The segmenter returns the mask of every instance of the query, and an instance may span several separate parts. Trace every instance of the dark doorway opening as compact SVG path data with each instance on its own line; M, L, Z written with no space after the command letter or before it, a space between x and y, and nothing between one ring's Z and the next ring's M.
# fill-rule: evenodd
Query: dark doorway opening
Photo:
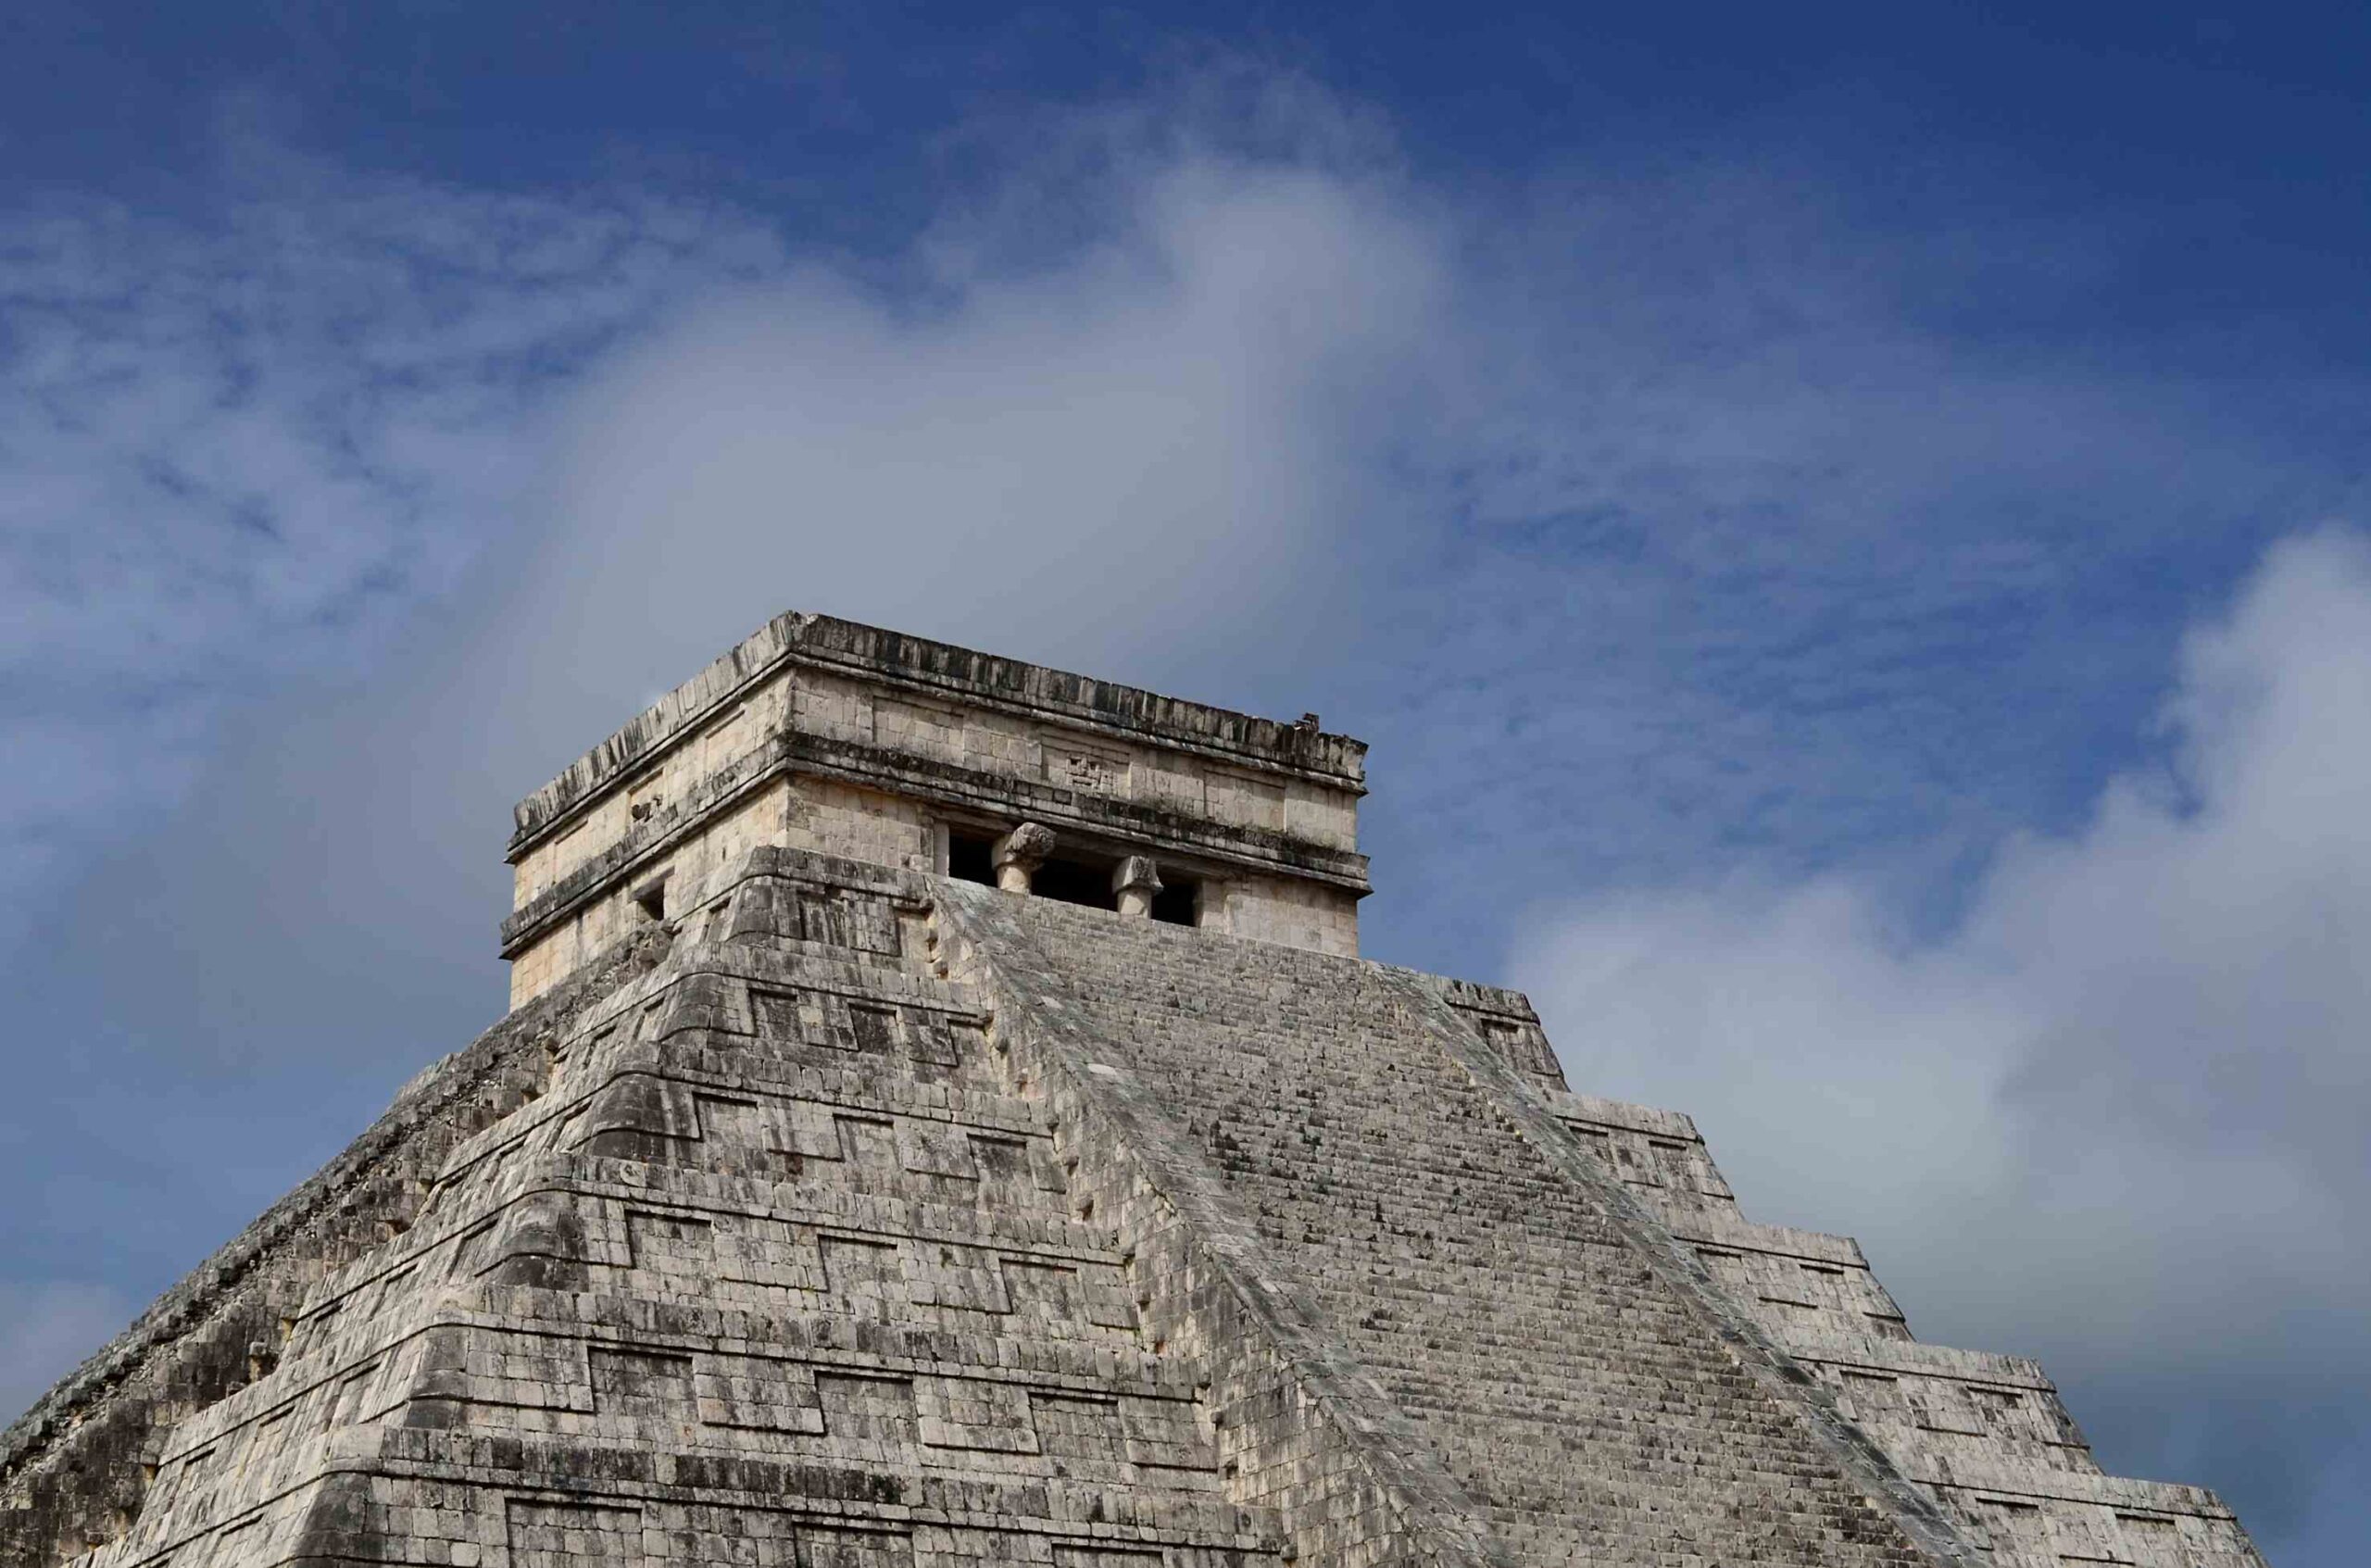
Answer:
M1119 901L1110 881L1120 859L1115 856L1052 856L1035 872L1030 888L1034 896L1108 910L1117 910ZM992 833L951 827L948 834L947 874L953 878L987 885L997 884L992 855L998 836ZM1154 897L1150 912L1154 920L1187 926L1198 924L1199 882L1163 871L1164 886Z
M1060 857L1048 859L1035 872L1031 884L1034 896L1114 911L1119 905L1110 883L1116 861L1098 865L1087 860Z
M991 856L995 840L992 836L958 830L950 830L948 845L948 873L951 878L994 886L995 881Z
M1163 888L1152 898L1150 916L1157 921L1191 926L1198 923L1198 884L1181 877L1172 879L1165 873Z

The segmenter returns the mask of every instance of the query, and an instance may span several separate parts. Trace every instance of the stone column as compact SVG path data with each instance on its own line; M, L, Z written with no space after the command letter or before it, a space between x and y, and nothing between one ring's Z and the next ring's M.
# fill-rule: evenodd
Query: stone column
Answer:
M1026 894L1030 891L1034 873L1052 852L1056 841L1053 832L1039 824L1024 822L997 841L990 853L998 888L1005 891Z
M1154 859L1142 856L1129 856L1122 860L1113 874L1111 884L1117 898L1118 912L1124 916L1149 918L1154 896L1162 889Z

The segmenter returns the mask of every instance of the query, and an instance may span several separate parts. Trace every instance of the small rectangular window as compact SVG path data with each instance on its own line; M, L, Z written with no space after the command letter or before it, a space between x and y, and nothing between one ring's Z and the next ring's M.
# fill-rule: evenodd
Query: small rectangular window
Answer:
M1057 856L1047 859L1031 879L1034 897L1108 910L1117 910L1117 896L1111 886L1112 865Z
M642 885L633 893L632 897L636 907L651 921L662 921L667 918L666 878L662 876Z
M1150 910L1151 917L1157 921L1190 926L1198 924L1198 885L1195 881L1164 872L1162 888L1154 897Z
M993 838L988 835L951 828L948 837L948 875L953 878L987 885L995 884L992 862Z

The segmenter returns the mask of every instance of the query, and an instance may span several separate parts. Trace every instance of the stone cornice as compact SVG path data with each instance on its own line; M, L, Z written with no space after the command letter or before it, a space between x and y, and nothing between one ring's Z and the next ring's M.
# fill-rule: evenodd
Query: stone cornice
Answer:
M738 697L789 665L805 666L987 710L1017 715L1083 732L1210 758L1248 771L1300 777L1351 795L1363 795L1364 742L1309 726L1282 722L824 616L793 612L778 616L692 679L676 688L516 806L509 854L515 860L622 775L649 764Z

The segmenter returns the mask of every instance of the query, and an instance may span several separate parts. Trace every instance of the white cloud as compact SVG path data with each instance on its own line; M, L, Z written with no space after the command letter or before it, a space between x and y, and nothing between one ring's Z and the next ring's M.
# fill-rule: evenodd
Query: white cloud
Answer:
M645 693L695 668L732 636L785 607L814 608L1122 673L1189 661L1207 671L1237 633L1256 628L1268 659L1291 645L1280 608L1312 623L1344 609L1336 545L1382 490L1372 471L1374 417L1416 358L1445 277L1436 238L1381 194L1319 171L1188 158L1148 169L1091 219L1092 240L1048 269L966 278L933 307L898 309L832 273L809 270L717 304L618 365L580 401L548 504L555 524L504 613L505 646L534 669L574 669L595 687ZM585 711L551 729L542 773L583 746L601 715Z
M2141 1403L2228 1367L2293 1387L2365 1384L2371 1341L2360 1303L2371 1273L2371 1236L2358 1221L2371 1192L2363 1130L2371 1110L2371 836L2362 807L2371 795L2371 544L2334 530L2281 544L2221 620L2189 635L2164 714L2169 766L2113 780L2079 833L2020 837L1999 851L1954 929L1926 942L1907 936L1875 884L1842 877L1789 885L1745 883L1544 906L1511 970L1540 1007L1576 1087L1682 1108L1697 1117L1754 1218L1855 1232L1926 1338L2041 1354L2088 1380L2118 1375Z
M548 389L614 335L648 320L678 295L741 275L769 253L762 231L743 217L650 197L576 201L492 195L395 180L356 180L282 157L269 184L232 185L197 217L133 212L100 200L61 200L0 214L0 739L16 765L0 797L0 903L18 920L37 885L107 838L157 817L208 748L222 706L294 675L364 668L390 632L454 584L483 543L503 533L529 469L534 417Z
M371 677L283 686L233 718L169 840L147 842L82 890L68 939L154 952L155 982L115 1004L157 1039L195 1037L232 1055L320 1048L319 1013L419 1022L424 993L445 1028L480 1025L499 1005L488 934L504 900L499 850L510 804L660 692L784 608L813 608L1175 689L1243 695L1283 679L1298 651L1338 638L1356 590L1346 541L1399 504L1382 483L1377 414L1422 368L1444 268L1437 235L1382 189L1348 175L1180 153L1135 164L1072 218L1082 243L1024 267L947 267L926 304L884 295L850 270L789 264L715 289L593 365L560 403L487 420L488 438L534 441L531 476L514 486L523 526L475 556L443 605L415 590L412 628Z

